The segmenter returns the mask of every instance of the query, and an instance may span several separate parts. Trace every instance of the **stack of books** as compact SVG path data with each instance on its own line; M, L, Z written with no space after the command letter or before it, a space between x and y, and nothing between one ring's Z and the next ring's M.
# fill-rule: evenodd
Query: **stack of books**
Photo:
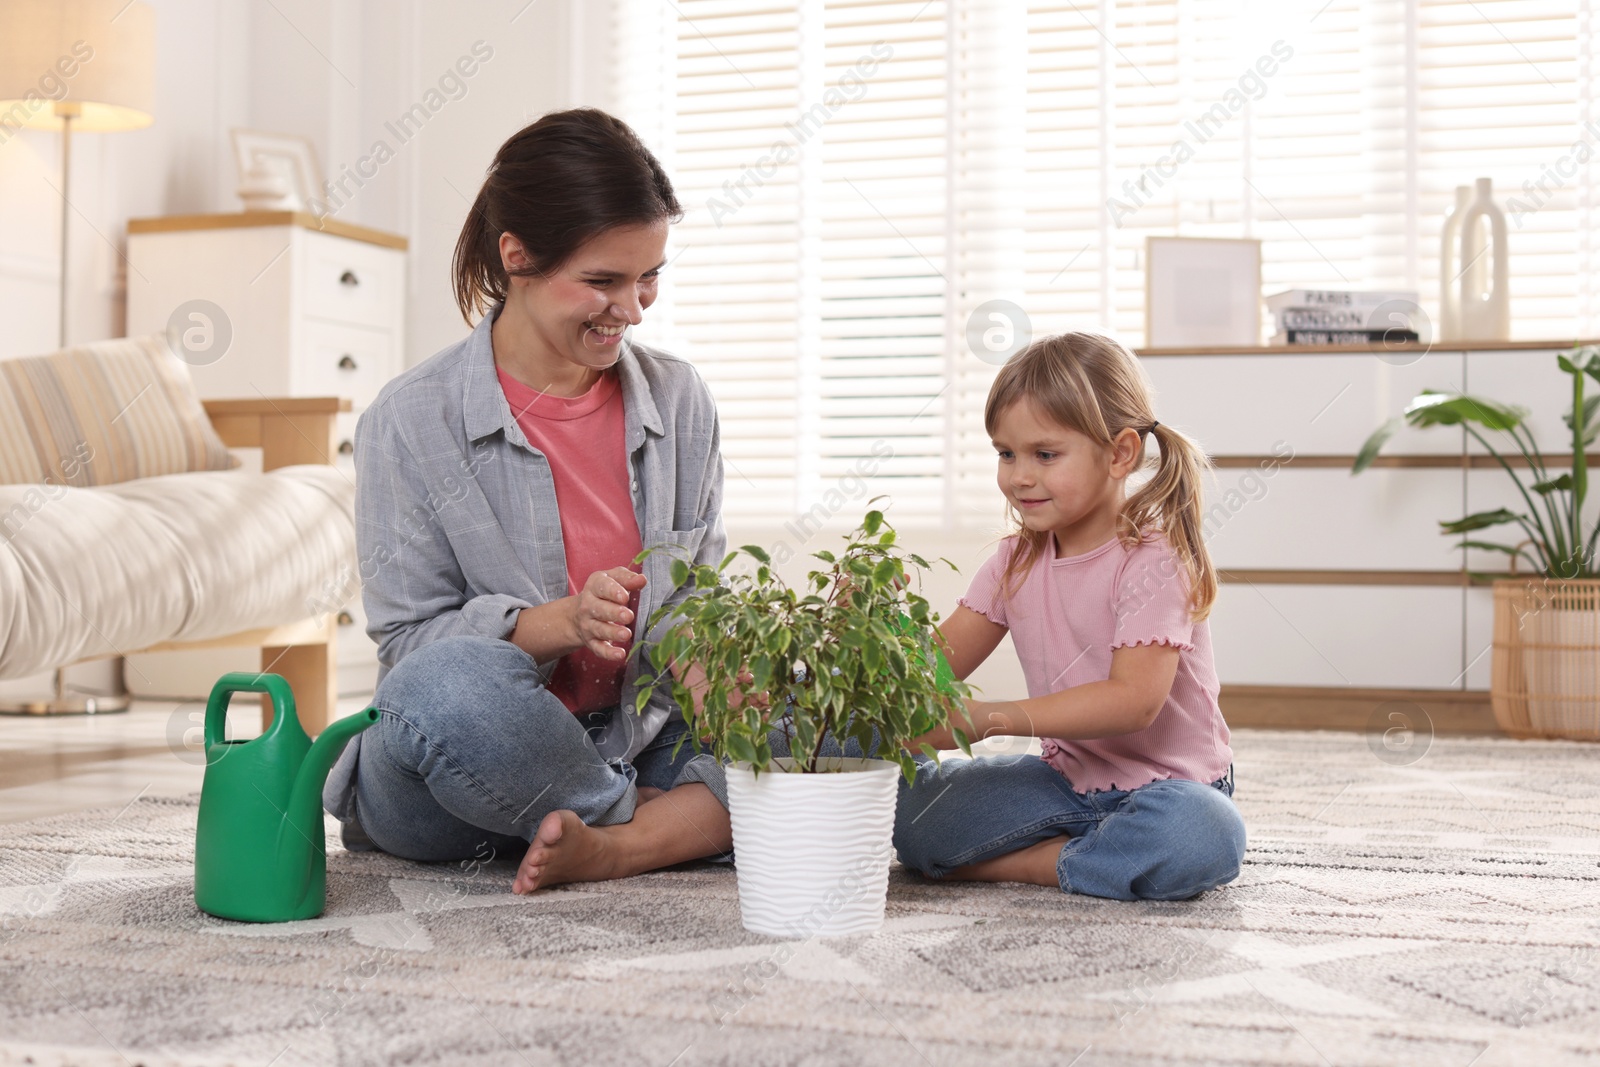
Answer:
M1277 330L1269 343L1274 345L1391 344L1419 341L1419 336L1412 316L1418 309L1416 293L1403 291L1363 291L1295 289L1268 296L1265 303L1274 316Z

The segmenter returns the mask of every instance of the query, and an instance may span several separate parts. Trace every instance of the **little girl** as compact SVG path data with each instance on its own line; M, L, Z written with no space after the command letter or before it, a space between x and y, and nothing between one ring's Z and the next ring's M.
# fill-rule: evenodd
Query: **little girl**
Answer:
M1230 734L1221 715L1207 619L1218 584L1202 538L1200 477L1206 461L1194 443L1153 417L1147 383L1132 354L1107 337L1075 332L1039 340L1004 365L988 395L984 423L998 453L998 481L1019 527L981 569L939 632L953 671L964 679L1011 633L1030 696L1017 702L967 702L969 724L955 723L968 737L1039 736L1043 755L926 761L898 804L894 842L902 862L933 878L1031 882L1104 898L1173 900L1188 898L1235 879L1245 850L1245 827L1232 801ZM1154 437L1161 457L1152 479L1128 495L1125 481L1143 465L1146 437ZM955 746L949 729L922 738L943 749Z

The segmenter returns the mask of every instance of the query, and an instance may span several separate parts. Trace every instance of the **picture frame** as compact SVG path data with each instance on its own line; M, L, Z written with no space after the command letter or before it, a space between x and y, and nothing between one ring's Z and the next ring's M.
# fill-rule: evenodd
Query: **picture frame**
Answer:
M284 210L306 210L322 193L323 177L313 144L309 139L295 135L233 127L230 131L242 190L264 183L270 186L280 186L287 190L278 199L278 208Z
M1145 347L1257 347L1261 344L1262 298L1261 240L1253 239L1147 236L1145 250Z

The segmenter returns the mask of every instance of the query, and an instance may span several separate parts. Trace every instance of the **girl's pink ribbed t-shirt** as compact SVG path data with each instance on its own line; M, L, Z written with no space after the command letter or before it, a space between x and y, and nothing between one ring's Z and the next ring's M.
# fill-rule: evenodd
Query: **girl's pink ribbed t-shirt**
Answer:
M1008 629L1021 663L1030 698L1044 696L1073 686L1109 679L1112 651L1125 646L1164 644L1179 649L1179 667L1166 703L1151 726L1131 734L1091 740L1042 739L1043 756L1080 792L1137 788L1153 781L1178 778L1209 784L1225 775L1232 760L1228 729L1221 714L1208 625L1191 621L1187 578L1180 558L1158 534L1131 548L1116 538L1085 554L1056 559L1054 538L1008 599L1000 581L1018 538L1008 537L975 577L960 603Z
M496 369L510 408L529 443L544 455L552 472L568 575L567 595L576 595L591 573L621 565L641 570L633 561L642 548L632 495L625 434L625 414L619 378L608 371L583 395L569 399L542 393ZM576 714L615 707L620 701L624 664L602 659L584 647L561 658L546 688ZM638 613L639 593L632 594L628 610Z

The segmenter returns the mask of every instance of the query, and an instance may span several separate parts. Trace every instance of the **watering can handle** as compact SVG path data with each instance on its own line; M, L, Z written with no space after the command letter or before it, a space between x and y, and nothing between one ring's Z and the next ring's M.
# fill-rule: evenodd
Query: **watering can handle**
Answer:
M225 735L226 717L230 695L236 692L268 693L272 698L275 724L296 715L292 690L285 678L275 674L247 672L229 672L221 676L213 688L208 700L204 723L204 742L207 747L222 741Z

